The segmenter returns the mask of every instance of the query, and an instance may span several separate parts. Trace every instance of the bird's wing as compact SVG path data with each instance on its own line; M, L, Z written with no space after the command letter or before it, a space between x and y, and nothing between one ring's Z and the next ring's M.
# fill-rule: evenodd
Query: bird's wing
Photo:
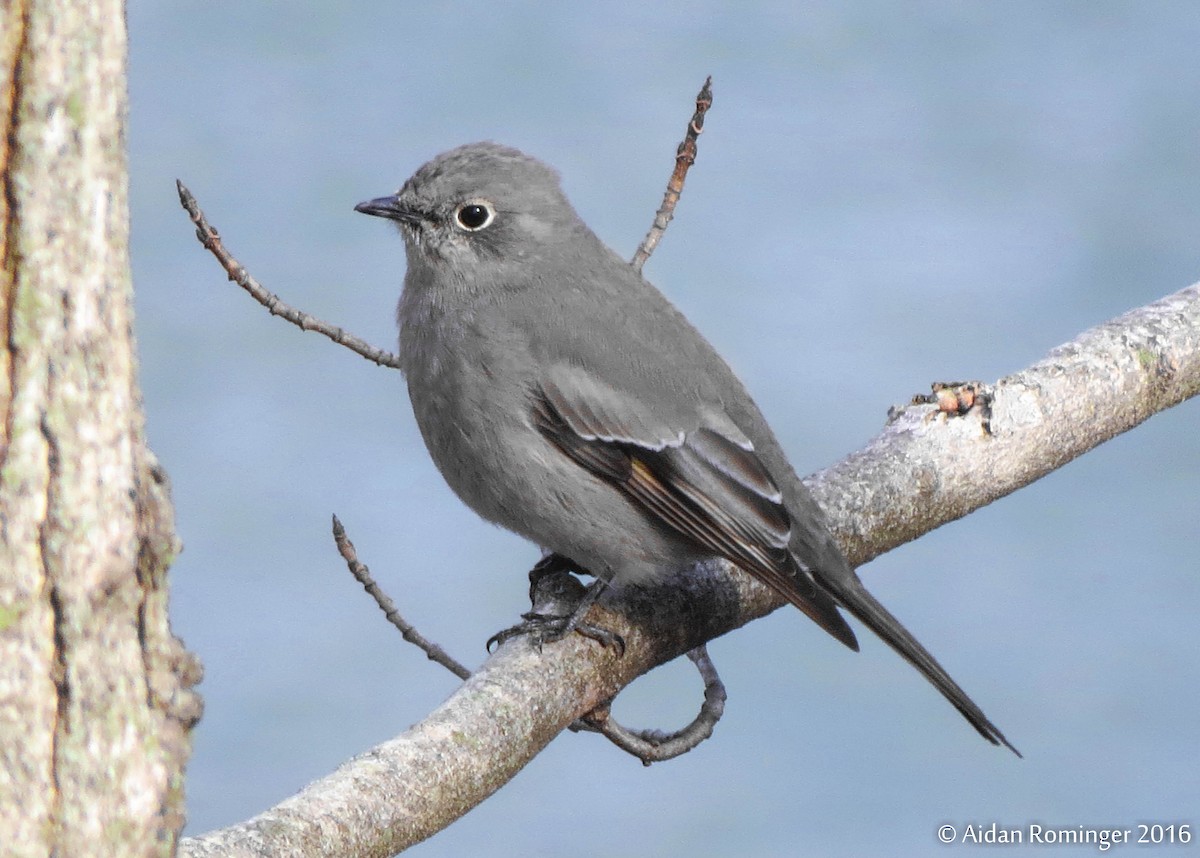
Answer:
M798 568L789 548L792 524L780 492L744 434L719 412L690 420L663 418L663 412L611 387L577 366L557 365L546 374L534 405L534 421L539 430L576 463L619 489L650 516L715 554L722 556L759 579L852 649L858 649L854 634L825 590L816 586L808 574Z

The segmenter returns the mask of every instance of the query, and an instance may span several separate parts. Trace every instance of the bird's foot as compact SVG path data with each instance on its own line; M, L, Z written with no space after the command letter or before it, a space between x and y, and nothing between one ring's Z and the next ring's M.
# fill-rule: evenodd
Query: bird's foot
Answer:
M499 632L487 641L488 650L518 636L528 636L539 651L544 644L556 642L575 632L596 641L606 647L613 647L619 656L624 652L624 641L621 636L605 628L583 621L586 614L608 585L599 577L587 588L569 572L575 566L567 559L551 553L541 560L529 573L532 610L522 615L523 622Z
M522 615L523 622L498 632L488 640L487 647L489 651L515 637L527 636L536 648L540 651L543 645L559 641L576 632L599 643L605 647L613 647L619 657L624 654L624 639L618 634L600 626L580 621L579 616L573 613L569 615L546 615L535 612L528 612Z

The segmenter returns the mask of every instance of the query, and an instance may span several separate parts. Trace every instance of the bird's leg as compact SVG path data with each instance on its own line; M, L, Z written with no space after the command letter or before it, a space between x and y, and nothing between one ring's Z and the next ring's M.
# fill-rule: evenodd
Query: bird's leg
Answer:
M585 615L607 587L607 582L597 577L593 583L586 587L570 573L576 571L585 574L591 574L560 554L549 554L536 564L529 573L532 610L522 615L523 622L497 633L488 640L487 647L497 646L516 636L528 635L539 649L543 644L556 642L575 632L598 642L603 646L614 646L619 656L624 650L624 641L620 636L609 630L583 621Z
M578 567L568 558L555 553L548 553L539 560L529 572L530 589L529 593L531 602L536 604L537 598L537 588L547 578L554 575L568 575ZM583 570L579 570L585 574L590 574Z

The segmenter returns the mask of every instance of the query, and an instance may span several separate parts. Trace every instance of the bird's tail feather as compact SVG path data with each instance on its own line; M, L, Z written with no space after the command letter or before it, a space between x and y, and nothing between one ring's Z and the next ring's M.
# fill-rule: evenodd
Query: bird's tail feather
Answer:
M968 721L988 741L1008 748L1020 758L1020 753L951 677L932 655L910 634L898 620L855 579L847 582L825 580L823 576L816 579L845 608L919 671Z

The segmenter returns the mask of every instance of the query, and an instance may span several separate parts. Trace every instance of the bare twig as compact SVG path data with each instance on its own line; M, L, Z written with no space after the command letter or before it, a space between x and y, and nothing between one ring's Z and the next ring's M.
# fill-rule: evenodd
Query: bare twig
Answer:
M639 272L656 247L673 217L674 210L682 192L688 170L694 164L697 152L697 139L703 128L705 115L712 104L711 76L709 76L697 96L695 112L689 123L684 139L677 148L676 163L661 205L649 230L630 263Z
M379 365L399 369L399 360L394 354L374 347L340 328L292 307L261 285L232 255L224 246L216 229L210 225L193 195L181 181L177 180L177 188L181 204L197 228L197 239L211 252L228 274L229 279L244 289L273 315L279 316L304 330L318 332Z
M705 646L701 645L687 653L688 658L696 665L705 684L704 702L696 718L681 730L669 733L652 729L632 730L623 726L610 716L611 701L599 707L573 724L570 729L575 730L586 729L599 732L620 748L641 760L645 766L674 758L690 751L712 736L713 729L722 716L727 696L725 688L708 654Z
M441 647L425 638L400 615L393 602L381 589L373 579L367 567L358 560L356 551L338 517L334 515L332 519L333 535L339 552L346 562L351 573L374 599L390 623L400 631L404 639L422 649L429 659L445 667L461 679L466 680L472 674L467 668L447 654Z

